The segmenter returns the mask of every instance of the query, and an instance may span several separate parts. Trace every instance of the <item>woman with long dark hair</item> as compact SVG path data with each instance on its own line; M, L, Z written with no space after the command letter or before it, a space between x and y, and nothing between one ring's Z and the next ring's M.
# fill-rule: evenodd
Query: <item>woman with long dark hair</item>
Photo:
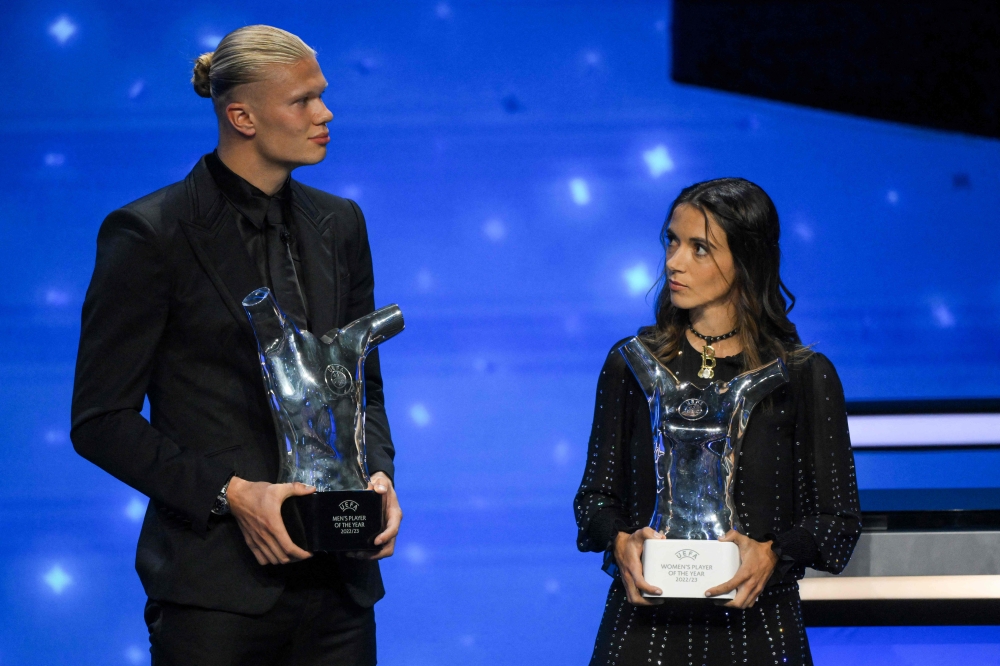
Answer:
M737 460L733 498L742 532L730 531L723 539L739 546L741 565L732 581L706 591L708 597L736 590L735 598L725 604L713 599L648 599L642 593L658 595L661 591L643 579L641 559L644 540L664 537L648 526L657 497L649 403L618 349L624 340L615 344L601 371L586 469L575 501L579 550L605 552L605 571L614 576L590 664L811 664L811 657L802 620L797 582L808 567L838 574L846 566L861 530L853 457L848 433L843 390L834 367L826 357L804 346L787 314L795 300L780 279L779 217L773 203L761 188L744 179L724 177L685 188L672 205L660 236L667 255L653 325L639 330L640 341L681 381L704 387L711 381L727 382L739 374L780 358L788 367L789 382L772 393L750 416Z

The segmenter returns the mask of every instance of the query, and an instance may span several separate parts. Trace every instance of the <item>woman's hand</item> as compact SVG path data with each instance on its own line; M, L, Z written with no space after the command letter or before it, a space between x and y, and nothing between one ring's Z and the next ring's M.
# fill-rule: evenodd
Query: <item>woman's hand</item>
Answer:
M616 536L614 544L614 557L621 573L621 577L627 594L628 601L634 605L646 606L653 605L654 602L642 596L642 592L657 595L663 594L660 589L647 583L643 577L641 558L644 541L648 539L665 539L663 535L648 526L631 534L621 532Z
M735 542L739 548L741 561L740 567L732 579L721 585L710 589L705 593L707 597L715 596L737 590L735 598L724 605L730 607L744 609L752 607L769 579L779 558L771 547L772 542L758 542L731 529L719 542Z

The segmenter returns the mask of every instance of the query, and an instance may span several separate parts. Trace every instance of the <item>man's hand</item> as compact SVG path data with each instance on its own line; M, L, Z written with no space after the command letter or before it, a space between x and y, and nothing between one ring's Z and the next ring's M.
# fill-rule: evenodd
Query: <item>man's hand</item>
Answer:
M345 554L349 557L360 559L377 560L391 556L394 551L395 541L403 515L398 500L392 481L382 472L377 472L372 475L368 490L374 490L383 497L383 504L386 515L386 529L375 538L374 544L381 549L376 552L351 552Z
M287 497L312 494L316 488L299 483L273 484L265 482L250 482L234 476L229 483L227 495L231 513L237 521L247 544L260 564L284 564L309 558L312 554L295 545L288 534L280 513L282 504Z
M648 539L665 539L663 535L648 526L631 534L620 532L616 537L614 543L614 557L621 573L621 577L627 594L628 601L634 605L645 606L653 605L654 602L642 596L642 591L659 596L662 591L646 582L642 574L642 567L641 558L644 541Z
M740 551L741 563L735 575L730 581L706 591L706 597L721 595L735 589L737 590L735 598L723 605L743 609L752 607L769 579L778 561L778 557L771 547L772 542L758 542L731 529L720 541L737 543Z

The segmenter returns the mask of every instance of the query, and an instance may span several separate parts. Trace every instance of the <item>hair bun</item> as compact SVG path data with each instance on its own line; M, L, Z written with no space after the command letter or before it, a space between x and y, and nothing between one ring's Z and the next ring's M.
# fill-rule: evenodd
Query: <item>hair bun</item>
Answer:
M191 81L195 91L200 97L211 98L212 96L210 73L213 55L211 51L199 56L196 61L194 67Z

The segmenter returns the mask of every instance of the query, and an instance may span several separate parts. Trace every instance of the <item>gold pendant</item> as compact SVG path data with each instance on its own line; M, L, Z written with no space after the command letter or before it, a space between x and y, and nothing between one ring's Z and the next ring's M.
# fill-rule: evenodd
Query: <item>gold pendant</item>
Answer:
M714 348L706 343L702 350L702 364L697 376L706 379L712 379L714 376L714 369L716 366L716 361Z

